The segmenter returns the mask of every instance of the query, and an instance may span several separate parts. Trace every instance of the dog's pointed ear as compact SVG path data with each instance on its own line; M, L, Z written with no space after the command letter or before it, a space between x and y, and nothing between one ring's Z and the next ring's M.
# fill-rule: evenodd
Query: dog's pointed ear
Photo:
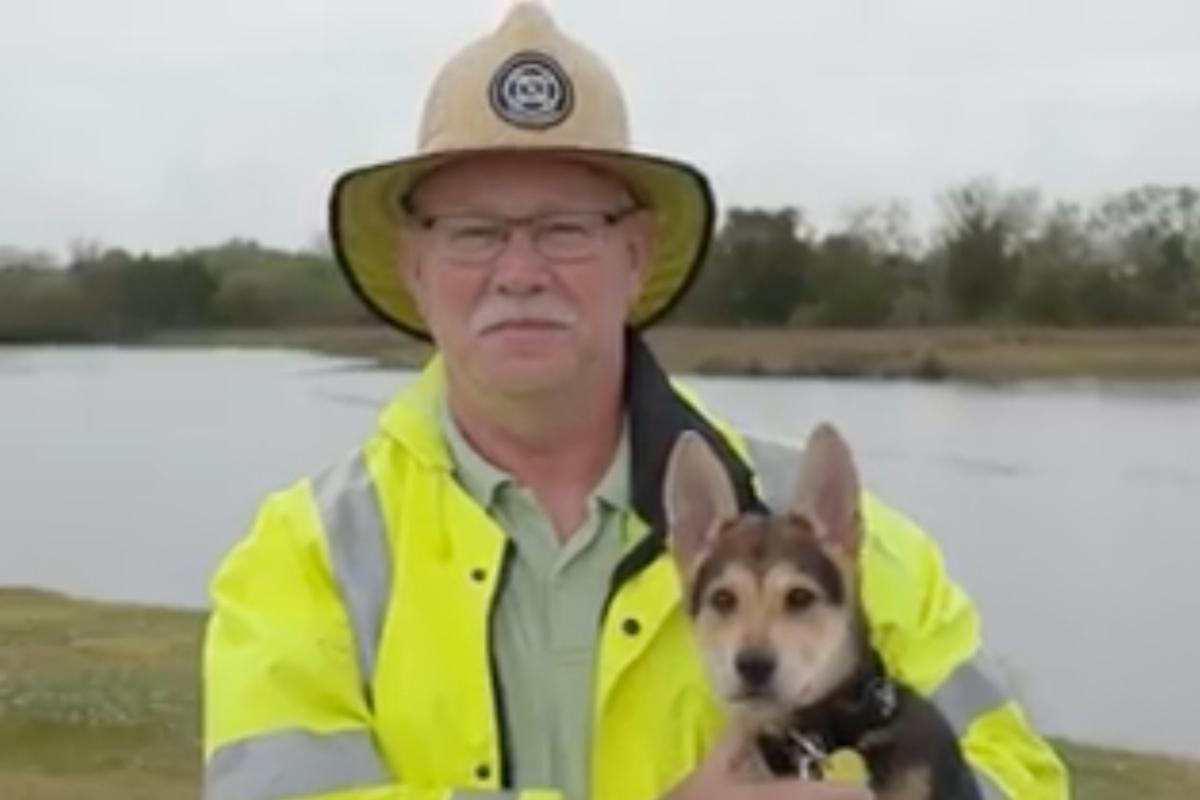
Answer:
M834 427L823 422L813 430L806 445L799 482L791 509L792 513L805 518L813 525L819 538L825 543L849 552L857 551L861 540L861 522L859 510L860 484L856 468L849 447Z
M664 499L670 549L678 565L687 574L720 525L737 517L737 503L732 482L716 455L702 437L694 431L685 431L678 438L669 457L664 485Z

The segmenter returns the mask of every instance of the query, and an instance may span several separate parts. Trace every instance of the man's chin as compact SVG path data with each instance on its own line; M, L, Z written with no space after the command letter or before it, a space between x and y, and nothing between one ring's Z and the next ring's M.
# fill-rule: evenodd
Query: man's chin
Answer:
M517 395L524 394L543 394L557 390L571 384L577 371L569 359L563 358L561 354L554 356L547 354L515 354L507 357L490 359L480 372L486 386L501 394Z

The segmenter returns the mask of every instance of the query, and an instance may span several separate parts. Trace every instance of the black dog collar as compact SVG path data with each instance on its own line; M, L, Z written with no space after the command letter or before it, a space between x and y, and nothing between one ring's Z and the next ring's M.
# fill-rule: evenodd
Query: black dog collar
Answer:
M776 775L795 775L815 779L822 777L824 764L832 752L845 748L857 748L868 734L888 725L899 711L900 697L895 684L888 676L879 656L872 648L863 660L864 667L840 689L820 704L795 711L786 730L780 734L760 736L758 740L760 754L770 771Z

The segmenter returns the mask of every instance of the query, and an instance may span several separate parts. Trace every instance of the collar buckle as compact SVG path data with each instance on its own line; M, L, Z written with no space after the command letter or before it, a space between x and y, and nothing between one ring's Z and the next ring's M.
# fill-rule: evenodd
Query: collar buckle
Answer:
M794 730L788 732L788 739L798 752L797 763L799 777L805 780L818 780L823 776L824 768L829 756L822 740L814 735Z

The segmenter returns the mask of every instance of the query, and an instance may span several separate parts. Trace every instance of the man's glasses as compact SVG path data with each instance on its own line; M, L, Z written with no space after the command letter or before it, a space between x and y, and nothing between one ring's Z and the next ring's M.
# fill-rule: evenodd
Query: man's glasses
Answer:
M589 259L600 252L607 230L640 209L636 205L613 211L571 211L551 212L519 218L508 218L478 214L412 215L413 220L433 237L434 246L442 257L468 265L490 262L504 250L515 228L528 228L534 249L541 257L555 261L576 261Z

